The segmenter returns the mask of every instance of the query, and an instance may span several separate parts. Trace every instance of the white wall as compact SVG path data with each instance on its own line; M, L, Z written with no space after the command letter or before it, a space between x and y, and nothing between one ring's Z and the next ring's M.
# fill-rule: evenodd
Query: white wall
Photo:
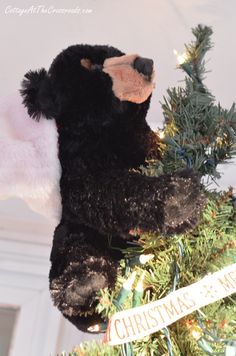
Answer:
M154 59L157 72L157 84L153 97L150 111L148 115L148 120L153 127L161 126L162 116L159 102L169 86L175 86L182 77L181 72L175 69L176 61L173 54L174 48L181 52L184 48L184 44L192 38L190 28L199 23L213 26L215 48L210 54L210 61L207 66L213 71L208 75L207 83L219 101L228 108L236 97L236 54L235 45L236 23L235 18L236 4L235 0L85 0L37 0L1 0L0 5L0 96L7 94L19 88L22 79L26 71L43 67L48 68L55 56L63 49L72 44L80 43L101 44L110 44L128 53L137 53ZM50 244L53 227L44 219L29 211L23 202L15 200L0 203L0 228L6 230L12 215L25 224L36 223L38 229L42 228L42 236L47 236L46 231L48 231L48 238L43 243ZM45 9L50 7L70 9L77 8L93 10L88 14L84 15L41 14L15 15L6 13L10 8L19 7L24 10L33 6L44 5ZM225 174L221 181L221 187L225 188L230 184L235 186L236 167L232 163L229 167L224 166Z

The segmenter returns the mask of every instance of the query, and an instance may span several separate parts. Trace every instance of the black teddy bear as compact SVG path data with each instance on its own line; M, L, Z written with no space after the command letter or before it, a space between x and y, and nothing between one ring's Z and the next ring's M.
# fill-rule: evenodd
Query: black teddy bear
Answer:
M146 177L137 170L147 159L160 158L160 142L158 136L151 130L146 121L146 117L154 84L153 61L136 55L126 55L117 49L107 46L74 45L61 52L54 60L48 72L44 69L28 72L22 84L21 92L30 116L37 120L43 115L46 119L56 119L59 135L59 157L62 169L62 174L60 183L62 203L62 220L55 230L51 255L50 288L52 299L64 316L80 329L84 331L102 319L95 312L91 314L96 305L96 292L105 287L114 288L122 254L116 249L110 248L107 238L112 239L112 245L123 248L130 238L129 231L136 228L146 231L158 231L164 234L180 233L195 226L204 202L204 198L197 177L191 172L185 171L159 177Z

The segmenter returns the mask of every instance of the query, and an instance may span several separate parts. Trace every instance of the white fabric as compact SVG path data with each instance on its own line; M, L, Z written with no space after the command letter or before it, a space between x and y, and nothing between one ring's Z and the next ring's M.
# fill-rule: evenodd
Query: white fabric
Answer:
M31 209L57 222L61 219L61 201L59 183L61 173L61 169L58 157L58 135L55 121L42 118L38 123L29 117L26 109L22 103L22 98L19 91L5 98L0 99L0 199L7 199L11 197L17 197L23 199Z

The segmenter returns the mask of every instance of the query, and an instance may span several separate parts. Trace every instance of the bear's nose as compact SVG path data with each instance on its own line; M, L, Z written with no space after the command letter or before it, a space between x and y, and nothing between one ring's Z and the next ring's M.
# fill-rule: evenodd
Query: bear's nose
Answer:
M149 78L149 81L151 76L151 75L153 71L153 60L151 59L139 57L137 57L134 61L133 66L138 72L143 74Z

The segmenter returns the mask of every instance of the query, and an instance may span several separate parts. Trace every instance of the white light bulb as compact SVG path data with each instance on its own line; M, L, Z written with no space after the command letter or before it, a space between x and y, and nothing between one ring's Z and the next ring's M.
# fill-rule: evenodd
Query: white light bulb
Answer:
M143 264L145 264L154 258L154 255L152 254L141 254L139 260L140 258L140 263Z
M180 65L186 62L187 58L187 54L184 52L183 54L179 54L178 51L174 49L173 52L175 55L176 55L178 64Z
M124 282L123 287L123 288L127 290L131 290L132 288L132 286L136 277L136 271L132 272L131 276L128 278L126 282Z
M158 135L160 139L160 140L164 139L165 135L164 131L158 130Z
M100 330L100 325L98 324L94 324L96 325L93 325L87 328L89 329L86 329L90 332L99 332Z
M139 280L135 289L137 291L142 292L143 290L143 284L145 276L145 272L144 270Z

